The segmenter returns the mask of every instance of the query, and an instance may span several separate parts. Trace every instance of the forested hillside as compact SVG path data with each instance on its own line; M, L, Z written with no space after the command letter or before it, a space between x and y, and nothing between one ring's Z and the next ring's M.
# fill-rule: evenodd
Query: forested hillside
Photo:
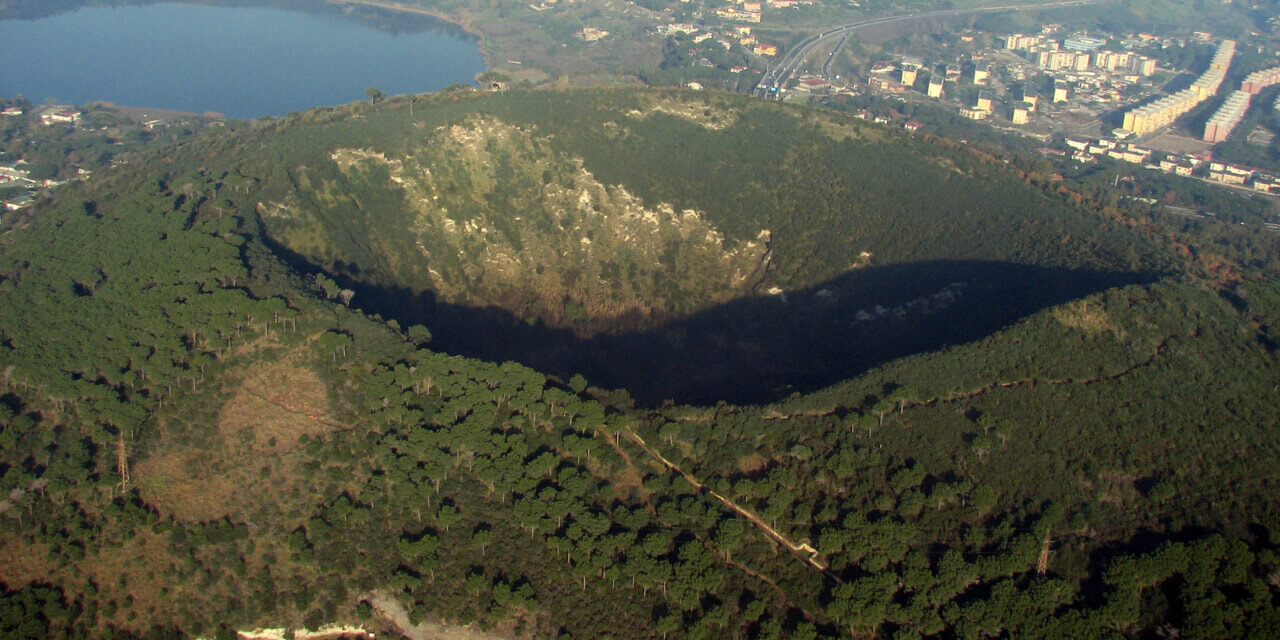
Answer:
M476 638L976 638L1278 637L1277 530L1277 281L1213 253L1211 244L1021 173L986 155L824 113L692 93L579 91L419 97L314 111L161 149L3 222L0 266L0 638L231 637L235 629L346 624L394 634L383 613L402 606L414 622L466 624ZM562 371L541 369L526 344L553 338ZM613 362L633 385L610 384L576 363ZM1241 238L1260 254L1276 251L1273 236ZM485 359L455 355L450 344L501 355Z
M907 353L972 340L1037 309L1106 287L1156 278L1170 267L1148 241L1034 188L996 161L938 141L891 134L881 127L820 111L799 111L728 96L625 91L543 92L433 100L427 107L397 101L358 113L313 112L295 122L280 122L265 144L241 143L217 154L229 170L253 176L261 185L243 206L257 209L269 238L301 269L322 272L355 293L362 306L406 325L428 324L442 349L489 360L516 360L563 378L580 372L601 386L627 388L641 402L756 402L825 386Z

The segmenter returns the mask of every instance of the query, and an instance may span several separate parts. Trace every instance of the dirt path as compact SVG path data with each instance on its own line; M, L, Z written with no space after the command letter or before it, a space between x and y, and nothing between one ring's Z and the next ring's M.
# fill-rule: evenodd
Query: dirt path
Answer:
M485 632L470 626L450 625L427 621L415 625L410 621L408 613L398 600L384 592L373 592L368 599L373 608L384 616L410 640L509 640L502 636Z
M801 555L808 564L825 573L827 567L821 559L819 552L807 542L795 543L750 511L742 507L720 494L707 488L694 476L673 463L652 448L637 434L628 429L623 435L642 449L651 457L666 467L678 473L697 489L704 491L719 501L731 510L750 521L767 535L793 552Z

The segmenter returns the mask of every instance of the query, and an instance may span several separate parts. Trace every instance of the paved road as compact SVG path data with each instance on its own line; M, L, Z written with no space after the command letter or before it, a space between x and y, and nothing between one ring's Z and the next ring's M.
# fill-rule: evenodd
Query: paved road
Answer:
M847 34L840 39L840 41L833 47L831 52L826 59L823 64L821 73L824 78L831 78L830 65L844 44L848 37Z
M759 97L768 97L782 87L817 48L834 38L844 38L863 28L932 17L949 17L973 14L1089 4L1106 0L1062 0L1049 3L1025 3L993 7L944 10L879 17L831 27L806 38L795 46L774 66L769 69L750 93Z

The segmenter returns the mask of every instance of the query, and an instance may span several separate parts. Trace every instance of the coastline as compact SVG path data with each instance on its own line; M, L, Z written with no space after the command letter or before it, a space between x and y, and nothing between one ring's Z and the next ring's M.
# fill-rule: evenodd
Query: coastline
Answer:
M492 54L486 46L484 35L467 19L449 15L431 9L407 5L402 2L391 0L325 0L327 3L340 6L345 5L358 5L376 8L394 12L409 13L427 16L457 26L477 39L478 48L484 60L484 73L492 69Z

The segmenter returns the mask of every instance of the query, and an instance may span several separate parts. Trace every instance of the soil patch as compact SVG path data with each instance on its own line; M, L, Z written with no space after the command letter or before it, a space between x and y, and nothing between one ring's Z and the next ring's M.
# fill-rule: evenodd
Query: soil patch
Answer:
M423 621L415 625L410 621L408 613L400 602L392 596L382 593L374 593L369 598L370 604L400 630L403 635L411 640L505 640L504 636L499 635L468 626L452 625L429 621Z

